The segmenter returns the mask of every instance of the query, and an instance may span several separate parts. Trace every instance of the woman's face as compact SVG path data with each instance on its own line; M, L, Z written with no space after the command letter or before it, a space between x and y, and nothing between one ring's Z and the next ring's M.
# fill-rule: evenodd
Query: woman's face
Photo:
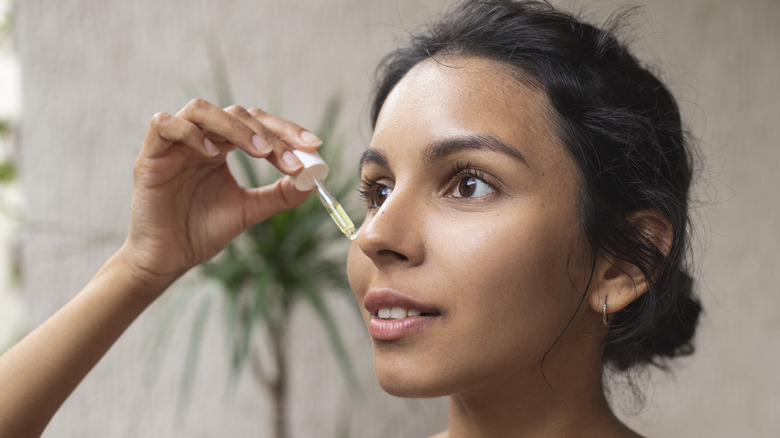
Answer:
M586 284L578 258L577 174L575 166L557 141L545 116L546 99L541 91L522 85L494 63L478 58L450 57L422 62L413 68L392 91L381 109L371 144L362 161L363 190L368 207L365 220L349 252L348 275L373 340L376 373L381 386L391 394L413 397L452 394L539 373L541 360L574 315Z

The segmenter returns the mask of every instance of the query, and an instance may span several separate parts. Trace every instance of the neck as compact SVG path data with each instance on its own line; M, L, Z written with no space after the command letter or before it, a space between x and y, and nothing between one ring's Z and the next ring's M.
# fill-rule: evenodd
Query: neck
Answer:
M497 378L494 382L451 396L450 403L450 423L449 438L475 437L488 437L495 438L524 436L543 437L634 436L613 414L605 398L602 387L600 365L583 363L584 369L575 375L566 375L563 369L556 370L553 364L544 367L544 376L540 368L531 373L533 378L524 378L518 374ZM564 368L571 369L570 365Z

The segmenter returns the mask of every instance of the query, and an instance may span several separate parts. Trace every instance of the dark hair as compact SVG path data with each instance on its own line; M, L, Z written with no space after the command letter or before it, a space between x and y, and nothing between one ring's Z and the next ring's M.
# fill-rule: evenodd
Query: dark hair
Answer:
M547 2L498 0L468 0L460 4L421 34L412 36L411 44L387 55L378 69L379 79L371 114L372 126L376 124L383 103L396 84L419 62L440 55L475 56L495 61L509 69L520 82L543 89L550 102L555 133L578 165L581 179L580 212L581 227L594 265L598 253L607 252L638 267L650 282L649 290L612 316L603 349L602 363L623 371L635 365L653 364L665 368L667 359L693 352L692 341L701 308L692 291L692 277L688 274L689 238L688 199L692 176L692 158L676 102L666 87L634 58L609 30L602 30L555 9ZM632 214L648 210L661 213L673 227L673 242L666 256L632 220ZM609 27L616 28L617 20Z

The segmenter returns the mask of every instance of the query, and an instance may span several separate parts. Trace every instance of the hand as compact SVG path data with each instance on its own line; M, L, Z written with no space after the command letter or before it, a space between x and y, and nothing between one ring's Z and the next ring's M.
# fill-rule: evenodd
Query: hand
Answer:
M135 178L130 228L126 242L119 254L142 281L164 288L189 269L213 257L245 229L273 215L300 205L311 192L297 192L288 175L269 185L258 188L243 188L237 184L226 163L227 153L237 146L254 158L265 158L286 175L298 174L302 168L300 161L292 154L291 149L314 150L322 143L317 137L293 123L256 109L250 110L235 106L223 110L203 100L194 99L175 115L158 113L153 118L141 152L136 161L134 173Z

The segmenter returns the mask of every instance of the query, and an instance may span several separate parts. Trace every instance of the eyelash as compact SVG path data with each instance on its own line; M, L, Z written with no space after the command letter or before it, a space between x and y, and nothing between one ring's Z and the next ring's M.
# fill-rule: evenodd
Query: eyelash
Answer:
M377 180L371 179L367 177L361 178L360 186L357 190L359 198L366 203L371 193L372 190L377 183Z
M495 187L488 182L484 172L478 169L472 168L470 163L458 162L453 166L449 181L456 183L463 177L466 176L472 177L479 180L493 188ZM364 202L368 204L370 198L373 194L373 190L380 186L384 186L383 184L379 184L377 180L366 177L361 178L361 186L357 191L360 199ZM369 205L369 208L375 208L377 207Z
M487 183L484 172L480 170L472 168L470 163L457 162L453 168L452 173L451 180L456 179L463 176L470 176L480 180Z

